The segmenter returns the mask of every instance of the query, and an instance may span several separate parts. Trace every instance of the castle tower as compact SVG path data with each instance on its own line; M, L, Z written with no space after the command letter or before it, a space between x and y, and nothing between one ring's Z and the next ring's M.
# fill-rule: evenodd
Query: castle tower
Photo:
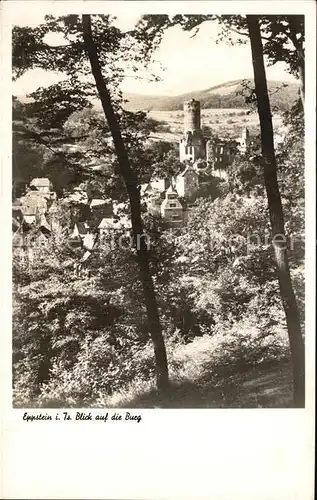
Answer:
M201 125L200 102L193 99L184 103L184 135L180 142L180 161L189 161L194 162L198 159L205 158L206 151L205 150L205 142L203 136L202 137Z
M201 130L201 119L200 106L200 102L193 99L189 101L184 103L184 131L185 135L188 131L196 132Z

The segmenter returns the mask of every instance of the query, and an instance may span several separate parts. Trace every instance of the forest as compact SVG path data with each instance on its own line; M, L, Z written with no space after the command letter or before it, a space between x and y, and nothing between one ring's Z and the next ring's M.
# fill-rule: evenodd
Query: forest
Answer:
M44 244L39 244L37 224L26 231L23 248L17 244L22 225L13 218L13 403L15 407L69 407L232 408L303 407L305 403L304 309L305 301L304 268L305 264L304 119L305 89L303 16L249 16L145 15L132 30L121 32L110 15L71 15L60 17L46 16L44 23L35 27L13 27L13 80L36 68L62 73L66 79L48 87L39 87L26 103L13 96L13 143L12 188L13 206L33 178L48 178L56 195L47 217L52 229ZM204 175L213 180L207 192L198 192L185 225L172 230L163 217L146 212L140 187L154 177L172 177L180 170L178 144L150 139L162 125L142 111L127 111L120 87L126 65L136 72L149 65L166 30L178 23L184 30L198 32L202 23L218 23L221 29L219 43L250 43L255 85L243 94L244 103L259 114L259 131L245 154L237 153L224 178L216 178L208 168ZM120 207L119 215L130 221L129 232L123 225L97 239L81 274L77 268L88 248L70 238L75 223L87 221L87 198L110 200ZM271 105L266 78L266 66L283 62L300 83L296 102L281 115L286 132L282 142L275 144ZM52 32L61 40L59 45L48 43ZM232 33L240 32L241 40L232 40ZM91 104L98 98L101 108L97 109ZM89 214L92 228L99 223Z

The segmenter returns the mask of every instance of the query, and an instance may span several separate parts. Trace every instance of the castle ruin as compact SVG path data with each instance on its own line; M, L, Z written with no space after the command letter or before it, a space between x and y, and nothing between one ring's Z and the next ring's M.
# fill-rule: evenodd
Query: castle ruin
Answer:
M172 179L154 179L144 186L143 192L160 194L148 202L148 210L154 213L158 212L173 225L178 224L181 219L180 214L183 206L183 220L187 219L187 213L195 196L202 184L202 174L210 172L212 177L227 179L227 171L237 152L245 154L250 143L249 130L245 128L240 139L233 141L210 137L207 141L203 135L201 127L201 117L200 102L192 99L184 103L184 130L183 135L179 142L179 154L180 162L184 164L184 168ZM199 160L205 160L204 167L200 164ZM205 179L204 184L213 181Z
M184 103L184 134L179 143L180 161L183 162L187 160L193 162L199 159L205 159L206 145L201 129L201 123L200 102L193 99Z

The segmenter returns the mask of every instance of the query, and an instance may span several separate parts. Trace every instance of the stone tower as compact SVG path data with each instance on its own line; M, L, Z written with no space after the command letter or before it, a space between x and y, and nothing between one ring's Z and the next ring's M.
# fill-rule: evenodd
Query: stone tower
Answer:
M205 142L202 134L201 127L200 102L193 99L184 103L184 133L183 137L180 141L180 161L182 162L186 160L194 162L198 159L205 158L206 151L205 148Z
M184 103L184 134L189 131L193 133L201 130L201 121L200 106L200 102L193 99L189 101Z

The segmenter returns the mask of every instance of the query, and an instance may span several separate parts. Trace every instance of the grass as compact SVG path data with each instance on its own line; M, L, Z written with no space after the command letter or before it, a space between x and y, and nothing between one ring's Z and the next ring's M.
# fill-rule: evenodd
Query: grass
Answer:
M252 317L233 324L222 325L221 330L211 336L207 334L195 338L188 344L176 336L168 338L166 345L171 385L163 396L159 396L155 387L154 373L152 345L148 343L131 362L135 370L134 377L129 379L126 373L127 383L110 395L101 389L89 394L91 373L88 378L84 369L75 384L75 394L67 379L65 384L62 379L40 403L40 407L142 408L286 408L292 405L292 373L289 361L289 349L287 335L283 328L277 328L263 335L261 325L256 324ZM103 374L107 378L107 371Z
M292 404L292 376L290 364L286 361L273 365L259 366L251 369L247 372L208 381L203 380L194 382L187 380L179 382L172 379L171 387L165 397L159 398L155 387L150 385L131 386L130 390L115 394L105 402L107 407L126 408L211 408L215 409L226 408L290 408Z
M213 131L218 135L224 135L229 138L236 138L240 136L243 128L248 127L252 133L259 132L259 120L257 111L246 114L247 109L216 108L212 109L201 109L201 126L205 125L210 126ZM165 122L170 128L172 132L159 132L151 134L155 140L163 140L173 142L178 141L183 133L183 126L184 120L182 111L155 111L153 110L149 112L148 116L161 122ZM282 123L282 119L280 115L274 113L273 118L274 131L278 131Z
M180 380L172 376L170 389L163 397L159 397L154 382L134 382L129 388L115 393L111 396L102 397L96 404L88 405L93 408L119 408L123 409L132 408L156 408L175 409L179 408L188 409L192 408L221 409L282 408L292 408L292 370L289 362L280 362L273 364L260 365L242 373L237 373L227 377L220 377L208 380L204 378L194 381L184 379ZM70 405L62 401L51 401L39 407L51 408L71 407L76 408L82 408L88 406L81 403ZM27 407L38 407L34 402Z

